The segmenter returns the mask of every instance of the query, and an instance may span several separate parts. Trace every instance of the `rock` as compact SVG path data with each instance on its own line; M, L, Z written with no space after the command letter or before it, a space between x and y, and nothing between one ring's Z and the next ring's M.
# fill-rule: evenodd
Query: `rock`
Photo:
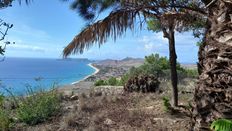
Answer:
M74 95L70 97L70 100L78 100L79 99L78 95Z
M65 109L69 110L74 108L74 106L73 105L65 107Z
M112 125L116 123L115 122L108 118L104 121L104 124L108 125Z

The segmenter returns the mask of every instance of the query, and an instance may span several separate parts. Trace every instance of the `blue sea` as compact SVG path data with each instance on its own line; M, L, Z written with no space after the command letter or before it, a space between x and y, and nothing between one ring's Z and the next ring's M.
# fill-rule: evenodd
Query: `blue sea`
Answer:
M38 90L36 89L41 88L44 90L52 89L54 84L60 86L70 84L74 82L78 81L95 72L95 69L94 69L87 65L91 62L91 61L84 59L67 59L63 60L61 59L49 59L29 58L6 58L4 62L0 62L0 92L7 94L7 93L6 89L18 95L22 95L26 94L27 90L29 89Z

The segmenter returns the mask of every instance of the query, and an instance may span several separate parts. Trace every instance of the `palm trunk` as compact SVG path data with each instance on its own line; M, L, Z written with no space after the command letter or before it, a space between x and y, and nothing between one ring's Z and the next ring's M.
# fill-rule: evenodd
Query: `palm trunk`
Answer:
M219 118L227 118L232 119L232 57L232 2L228 0L218 0L213 2L212 2L208 5L209 13L209 18L211 19L209 23L209 27L206 33L205 42L200 50L199 57L199 66L201 69L201 73L199 77L199 81L197 86L195 90L194 99L194 116L195 124L194 131L200 131L209 130L209 126L212 121Z
M177 89L178 80L176 67L177 59L176 61L177 57L175 47L175 36L174 31L171 27L169 30L169 54L170 60L171 76L171 80L173 91L172 89L173 93L173 106L178 106L178 87Z

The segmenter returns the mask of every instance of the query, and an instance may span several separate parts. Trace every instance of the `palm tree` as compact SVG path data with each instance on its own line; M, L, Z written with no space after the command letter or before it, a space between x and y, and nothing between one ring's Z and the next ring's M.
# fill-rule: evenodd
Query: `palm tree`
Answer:
M161 21L161 28L164 34L164 37L168 38L170 47L170 55L171 75L173 90L173 106L177 106L178 104L177 74L176 67L176 60L177 58L175 48L174 30L178 27L180 27L188 23L193 20L194 12L198 11L201 15L206 13L199 8L199 3L190 3L195 6L190 7L186 5L191 4L187 1L179 1L175 2L174 0L170 1L157 1L151 0L141 1L137 0L129 1L119 1L105 0L90 1L92 0L87 1L75 0L77 1L73 4L73 8L78 10L81 16L87 19L93 18L95 12L92 10L97 10L99 7L102 12L102 9L107 9L107 7L114 7L113 11L104 19L97 22L88 26L77 35L69 44L63 51L64 57L66 57L71 54L82 53L85 49L89 49L93 44L99 44L99 46L106 42L107 38L111 37L115 40L119 37L129 29L134 30L135 26L138 26L134 23L139 17L140 26L143 25L143 21L146 21L146 18L150 18L152 17ZM190 13L186 11L186 9L191 10L191 18ZM105 2L108 4L103 4L100 2ZM100 6L96 4L96 3L100 3Z
M208 10L207 21L207 30L204 42L199 51L199 66L201 70L201 73L199 78L199 82L195 90L194 99L195 104L194 108L195 124L195 130L209 130L209 124L214 120L219 118L223 118L232 119L232 57L232 0L202 0Z

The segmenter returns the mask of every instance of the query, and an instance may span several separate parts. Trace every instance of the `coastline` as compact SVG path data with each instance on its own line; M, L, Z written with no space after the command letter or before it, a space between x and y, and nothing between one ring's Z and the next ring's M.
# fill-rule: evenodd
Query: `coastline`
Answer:
M71 85L73 85L77 84L82 81L86 80L87 78L96 74L100 71L97 67L93 66L93 63L89 63L88 66L94 69L96 71L92 73L93 74L88 75L82 79L78 81L71 83Z

